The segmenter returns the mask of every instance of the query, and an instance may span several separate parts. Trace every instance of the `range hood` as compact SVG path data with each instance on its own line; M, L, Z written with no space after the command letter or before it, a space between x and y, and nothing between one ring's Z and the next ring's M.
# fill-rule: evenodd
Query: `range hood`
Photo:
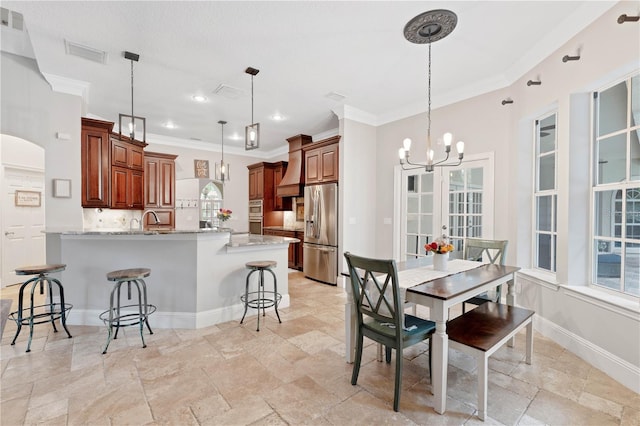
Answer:
M305 173L305 169L302 146L312 142L311 136L301 134L287 139L289 146L289 156L287 170L276 190L277 197L299 197L304 195Z

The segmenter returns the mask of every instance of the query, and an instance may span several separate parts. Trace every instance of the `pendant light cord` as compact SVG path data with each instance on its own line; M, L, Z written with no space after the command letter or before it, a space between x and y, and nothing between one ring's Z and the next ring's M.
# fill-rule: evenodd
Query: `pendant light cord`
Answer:
M131 66L131 131L130 135L132 139L135 139L135 129L134 108L134 83L133 64L133 60L130 60Z
M251 79L251 109L252 113L251 120L251 124L253 127L254 121L254 90L253 83L254 77L252 74Z
M429 30L428 51L428 123L427 138L428 148L427 155L429 154L428 151L432 149L431 140L431 75L432 77L431 70L431 33Z

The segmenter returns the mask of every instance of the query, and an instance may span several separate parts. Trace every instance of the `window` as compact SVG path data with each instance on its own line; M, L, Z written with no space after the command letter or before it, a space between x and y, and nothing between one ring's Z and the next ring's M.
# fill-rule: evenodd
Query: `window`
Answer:
M640 145L638 136L640 132L640 73L594 94L594 163L592 171L593 177L593 208L592 280L593 284L635 296L640 296Z
M535 220L533 241L534 267L552 272L556 272L556 252L557 230L556 226L557 212L556 169L557 145L556 127L557 119L556 112L535 121L535 167L534 216Z
M432 173L426 173L420 174L414 170L411 174L407 173L404 177L405 187L406 216L405 217L405 235L404 259L420 257L425 255L424 245L434 239L433 230L433 215L434 211L433 194L433 183L434 177Z

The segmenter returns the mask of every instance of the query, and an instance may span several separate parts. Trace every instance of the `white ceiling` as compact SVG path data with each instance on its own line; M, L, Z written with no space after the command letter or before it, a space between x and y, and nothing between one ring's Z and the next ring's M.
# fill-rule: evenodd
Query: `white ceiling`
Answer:
M244 72L248 65L261 70L254 80L254 121L261 123L263 156L286 151L286 138L300 133L316 135L336 129L338 121L333 111L343 111L343 107L371 124L379 124L426 111L427 46L412 44L404 39L403 29L408 20L427 10L446 8L458 14L458 25L450 36L432 45L432 104L433 108L508 86L616 3L612 1L282 1L220 1L68 2L2 1L2 7L22 13L39 68L55 88L74 87L84 89L88 114L117 122L119 113L130 114L130 62L122 57L125 50L140 54L140 61L134 64L134 114L146 117L148 133L178 138L186 145L220 145L220 120L225 120L225 151L242 152L244 140L232 140L232 135L244 135L244 127L251 119L250 76ZM106 65L65 54L65 40L107 52ZM221 84L242 90L236 100L212 92ZM209 101L200 105L190 98L197 93L205 95ZM333 91L346 97L341 103L325 97ZM269 118L277 112L287 118L279 123ZM174 130L162 126L169 120L177 126Z

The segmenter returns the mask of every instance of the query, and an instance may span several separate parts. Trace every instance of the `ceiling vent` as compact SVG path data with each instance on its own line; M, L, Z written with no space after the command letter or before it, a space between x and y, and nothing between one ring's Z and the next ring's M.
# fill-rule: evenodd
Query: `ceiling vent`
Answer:
M107 52L89 47L65 40L65 50L68 55L76 56L85 59L102 64L106 64L108 57Z
M19 31L24 31L24 20L23 15L17 12L11 11L5 8L0 8L0 21L1 25L6 27L10 27Z
M234 99L239 99L245 96L245 91L241 89L237 88L224 84L220 84L213 92L214 94L222 96L226 98L236 100Z

